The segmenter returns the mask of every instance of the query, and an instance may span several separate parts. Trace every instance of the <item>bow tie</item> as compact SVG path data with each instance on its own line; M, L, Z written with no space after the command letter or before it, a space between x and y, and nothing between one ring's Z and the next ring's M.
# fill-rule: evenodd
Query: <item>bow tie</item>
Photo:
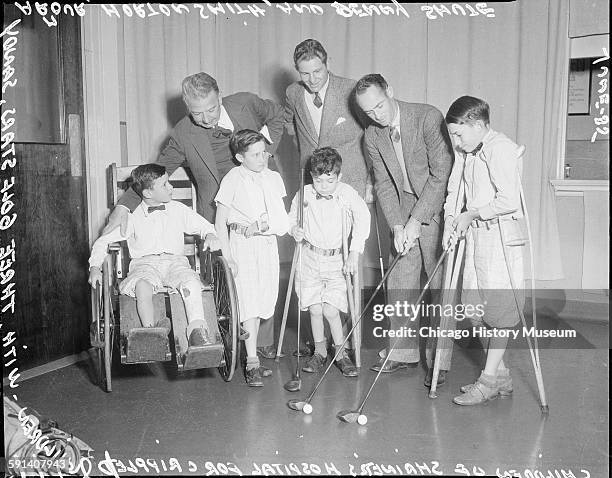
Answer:
M224 137L229 137L232 133L232 131L228 129L217 126L213 129L212 133L213 137L217 138Z
M474 156L479 153L483 146L483 144L484 143L480 142L473 151L467 152L467 154L474 155Z
M165 205L161 205L157 206L149 206L148 209L148 213L151 213L158 210L166 210Z
M333 199L333 195L323 195L319 193L316 193L316 198L317 200L322 199L330 200Z

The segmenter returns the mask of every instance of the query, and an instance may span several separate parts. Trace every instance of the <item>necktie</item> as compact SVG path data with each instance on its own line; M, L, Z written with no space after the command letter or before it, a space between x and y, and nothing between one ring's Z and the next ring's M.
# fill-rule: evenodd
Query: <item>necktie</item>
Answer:
M148 213L150 213L159 210L166 210L165 205L161 205L157 206L149 206L148 209Z
M225 137L229 137L232 133L232 131L228 129L217 126L215 126L212 133L215 138Z
M321 98L318 92L316 92L314 96L313 103L317 108L319 108L321 107L323 103Z
M322 199L330 200L333 199L333 195L323 195L319 193L316 193L316 198L317 200Z
M483 144L481 141L476 147L475 149L469 152L466 153L474 156L479 153L483 146Z
M392 140L392 141L397 143L400 142L401 138L400 132L398 127L396 126L392 126L390 130L390 137Z

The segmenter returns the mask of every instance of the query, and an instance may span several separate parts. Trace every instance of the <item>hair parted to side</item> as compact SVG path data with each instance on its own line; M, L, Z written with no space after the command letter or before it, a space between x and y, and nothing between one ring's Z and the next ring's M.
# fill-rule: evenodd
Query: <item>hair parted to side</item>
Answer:
M489 116L490 112L489 106L485 101L475 97L469 96L462 96L452 103L446 115L445 120L447 124L473 124L479 120L483 121L485 125L488 125L490 120Z
M131 172L132 185L133 189L141 198L143 190L152 188L155 180L161 177L166 173L166 169L164 166L154 163L149 163L138 166Z
M295 48L293 57L296 70L299 62L304 60L308 61L316 57L320 59L323 64L327 65L327 52L319 41L312 39L307 39L299 43Z
M243 154L248 151L250 146L260 141L267 142L265 138L261 133L248 129L243 129L232 134L229 143L231 154L235 157L239 154Z
M185 77L182 83L183 101L187 98L192 98L194 99L206 97L212 90L219 94L218 84L214 78L206 73L202 72Z
M371 86L378 86L382 91L386 92L388 85L387 81L385 80L383 76L377 73L372 73L364 76L358 81L355 87L355 92L357 95L361 94Z
M308 166L309 170L314 177L323 175L340 174L342 163L342 157L337 151L337 150L331 147L323 147L314 150L310 157L308 159Z

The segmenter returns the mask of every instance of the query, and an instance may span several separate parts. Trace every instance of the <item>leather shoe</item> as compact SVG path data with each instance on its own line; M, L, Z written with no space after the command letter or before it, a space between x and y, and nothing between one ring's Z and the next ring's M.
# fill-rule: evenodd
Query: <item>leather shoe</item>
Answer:
M192 330L192 331L189 337L189 347L201 347L212 343L209 336L207 329L200 328L196 328Z
M304 371L310 373L317 373L322 371L325 366L328 357L324 357L318 353L314 353L314 355L308 360L306 364L302 369Z
M262 387L263 383L259 367L258 367L245 371L245 379L248 386L253 387Z
M346 377L358 377L358 371L355 365L351 361L349 357L345 354L342 358L337 360L336 364L342 373Z
M428 372L424 380L424 383L425 387L431 387L433 376L433 368L429 368ZM437 385L438 387L444 384L446 380L446 376L447 372L446 370L439 370L438 378L437 381Z
M276 356L276 352L275 348L271 345L267 346L259 347L257 347L257 354L263 358L268 359L274 359Z
M405 362L400 362L389 359L383 368L383 364L386 359L381 358L378 362L369 369L375 372L380 372L382 367L382 373L393 373L397 371L402 368L415 368L418 366L418 362L411 363Z

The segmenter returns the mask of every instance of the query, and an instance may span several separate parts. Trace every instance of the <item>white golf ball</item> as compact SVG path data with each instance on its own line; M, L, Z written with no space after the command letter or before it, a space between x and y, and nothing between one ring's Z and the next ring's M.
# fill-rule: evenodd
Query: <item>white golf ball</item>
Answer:
M303 412L308 415L312 413L313 409L312 405L309 403L305 403L303 407Z
M360 414L357 420L358 424L363 426L364 425L366 424L368 420L366 415L362 414Z

